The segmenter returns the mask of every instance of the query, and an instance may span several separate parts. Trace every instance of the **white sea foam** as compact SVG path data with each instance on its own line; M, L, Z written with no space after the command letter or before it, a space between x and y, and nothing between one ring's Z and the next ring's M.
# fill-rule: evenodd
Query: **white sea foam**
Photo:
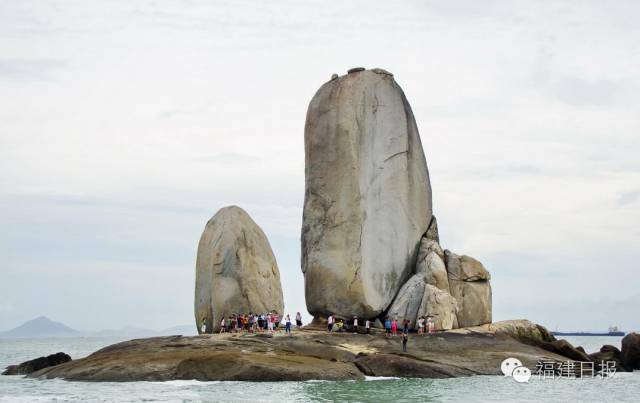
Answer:
M398 377L393 377L375 376L365 376L365 381L371 381L390 380L394 380L403 379Z

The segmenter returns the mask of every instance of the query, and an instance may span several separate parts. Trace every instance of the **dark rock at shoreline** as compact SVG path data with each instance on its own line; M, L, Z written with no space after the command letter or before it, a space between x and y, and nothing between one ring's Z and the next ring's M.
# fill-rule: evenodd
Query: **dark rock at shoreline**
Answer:
M615 367L616 371L624 372L628 371L621 358L621 351L617 347L610 345L603 345L599 352L593 353L589 355L591 359L595 362L598 370L601 370L603 363L610 362L614 362Z
M530 368L534 368L539 360L562 362L567 358L524 343L512 334L542 339L541 334L536 325L528 321L506 321L494 324L422 335L410 334L407 353L403 353L400 337L386 337L379 333L367 335L348 333L331 333L321 330L296 330L290 338L280 331L272 337L264 337L260 334L221 334L191 337L160 337L127 341L104 348L87 357L29 374L35 378L60 378L77 381L163 381L179 379L253 381L299 381L316 379L329 380L360 380L367 375L432 378L454 377L480 374L487 375L500 375L500 363L507 357L516 357Z
M640 369L640 333L633 332L626 335L622 340L621 358L626 368L631 369L631 370Z
M538 345L546 350L563 356L575 361L589 362L593 362L593 359L583 351L581 351L575 347L570 343L567 340L561 339L549 343L547 342L538 343Z
M72 360L68 354L61 352L60 352L44 357L44 356L15 365L9 365L1 375L26 375L42 369L54 366L68 362Z

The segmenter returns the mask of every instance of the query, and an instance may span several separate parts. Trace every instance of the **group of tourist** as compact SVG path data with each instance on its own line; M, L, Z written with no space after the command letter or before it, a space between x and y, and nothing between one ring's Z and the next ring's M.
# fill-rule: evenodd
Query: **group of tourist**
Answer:
M338 319L331 313L327 319L327 328L329 332L340 332L351 331L357 334L360 330L360 325L363 321L359 320L358 316L354 316L350 324L345 323L343 319ZM435 332L435 324L431 315L426 317L421 317L417 319L418 334L424 334L425 330L429 333ZM398 335L399 324L397 319L387 317L384 322L385 338L394 337ZM407 352L408 335L410 330L411 320L405 319L402 323L402 330L401 339L403 352ZM370 335L371 327L371 321L368 319L364 319L364 332Z
M363 321L358 318L358 316L354 316L351 323L347 323L342 319L338 319L332 314L330 314L327 319L327 328L329 332L340 332L351 331L354 333L358 333L360 329L359 325L364 324L363 330L366 334L370 334L371 322L368 318ZM426 331L432 334L435 330L435 324L431 316L417 318L417 322L418 330L418 334L422 334ZM398 330L400 327L397 319L387 317L384 322L385 336L388 337L393 337L398 335ZM411 321L406 319L401 323L402 333L404 334L408 334L410 329Z
M227 316L223 315L219 323L220 333L230 332L239 332L252 333L267 332L272 333L281 329L281 324L284 318L284 328L286 333L290 335L292 327L291 317L288 313L283 319L276 311L259 314L255 313L244 314L244 313ZM302 315L298 311L295 318L297 328L302 327ZM203 317L201 327L201 333L207 333L207 319Z

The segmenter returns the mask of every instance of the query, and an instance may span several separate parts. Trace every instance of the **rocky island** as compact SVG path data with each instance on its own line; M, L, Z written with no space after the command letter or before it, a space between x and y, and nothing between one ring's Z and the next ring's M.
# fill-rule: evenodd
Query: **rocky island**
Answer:
M218 333L224 318L237 313L283 312L283 298L278 265L265 234L243 209L233 206L222 208L207 223L198 246L194 300L195 324L201 336L190 337L174 336L132 340L104 348L86 357L31 372L30 377L90 381L162 381L178 379L255 381L356 380L369 376L385 376L434 378L500 374L500 362L513 356L532 369L539 360L561 362L568 360L595 362L605 358L620 362L620 370L638 368L638 336L623 344L622 352L608 345L592 356L562 340L557 340L543 327L524 320L492 323L492 302L491 275L478 259L458 254L441 247L437 218L433 215L432 190L423 147L410 104L391 73L385 70L356 68L341 76L335 75L317 91L309 105L305 127L305 194L301 240L301 267L304 274L307 309L314 317L311 324L286 336L283 332ZM408 351L403 353L399 337L386 337L380 327L388 317L415 329L419 318L432 317L436 333L409 336ZM327 332L327 317L349 321L356 316L373 324L370 335L360 328L338 333Z
M438 378L475 375L496 375L500 373L500 363L506 357L513 356L532 366L540 359L558 361L566 359L561 355L553 353L531 344L553 341L553 337L546 330L527 321L510 321L496 324L411 337L409 352L403 354L398 337L388 338L381 334L329 333L325 330L306 328L289 337L280 332L273 335L267 333L247 334L220 334L190 337L175 336L133 340L109 346L84 358L32 373L31 377L58 378L83 381L161 381L178 379L263 381L296 381L317 379L332 380L362 379L366 376L392 376Z

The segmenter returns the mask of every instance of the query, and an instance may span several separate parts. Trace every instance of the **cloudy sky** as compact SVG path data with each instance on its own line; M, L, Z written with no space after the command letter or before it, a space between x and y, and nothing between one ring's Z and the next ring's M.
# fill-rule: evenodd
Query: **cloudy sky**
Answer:
M242 206L267 233L280 266L287 312L305 311L299 244L304 186L303 128L307 105L317 88L332 76L355 66L382 67L394 73L412 105L428 160L443 247L479 258L493 274L494 319L529 318L555 329L601 329L615 323L627 330L640 329L640 98L640 31L638 2L354 1L152 1L1 1L0 7L0 331L42 314L79 329L89 330L130 325L159 328L192 322L196 246L206 221L223 205Z

